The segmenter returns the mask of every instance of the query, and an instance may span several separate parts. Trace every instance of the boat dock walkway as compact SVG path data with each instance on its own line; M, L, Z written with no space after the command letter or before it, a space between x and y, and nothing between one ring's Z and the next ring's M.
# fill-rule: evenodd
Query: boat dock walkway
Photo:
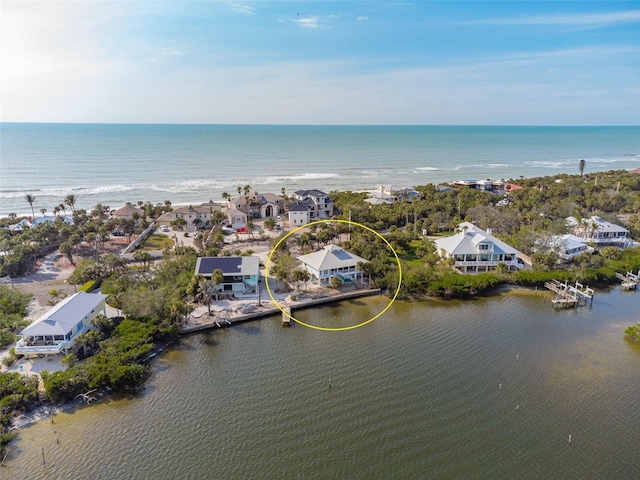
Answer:
M282 314L282 319L283 325L290 325L290 318L283 314L279 308L275 307L264 307L262 310L255 312L233 316L215 316L207 321L182 327L179 332L181 334L186 334L213 329L229 327L235 324L251 321ZM320 305L358 298L379 295L383 292L379 289L364 289L337 295L298 301L281 307L291 315L292 309L300 310Z
M554 307L566 308L589 304L592 305L593 300L594 290L581 284L576 282L575 286L567 284L568 282L562 283L556 280L545 282L545 287L555 293L556 297L552 301Z
M621 286L622 290L636 290L640 281L640 271L639 269L638 274L634 274L632 271L628 271L625 275L619 273L615 273L617 278L622 281Z

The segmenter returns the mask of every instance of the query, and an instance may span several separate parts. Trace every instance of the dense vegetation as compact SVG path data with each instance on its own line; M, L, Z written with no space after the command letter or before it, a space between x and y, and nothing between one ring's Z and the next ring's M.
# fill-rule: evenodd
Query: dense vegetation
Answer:
M24 318L26 314L26 309L32 297L31 295L5 285L0 285L0 349L12 344L15 340L15 335L25 326L29 324Z
M12 439L12 433L7 431L7 428L12 415L22 411L25 411L32 407L38 400L38 380L36 376L26 377L18 373L5 373L0 376L0 459L4 457L5 446Z
M401 294L405 296L431 295L456 298L468 297L505 284L539 286L551 279L577 281L594 286L614 284L616 271L640 270L640 249L605 248L592 254L585 253L567 265L560 265L552 252L532 251L537 241L551 235L567 233L565 218L571 215L581 219L596 214L615 223L624 222L634 239L640 236L640 177L623 170L582 175L563 175L514 181L523 188L510 191L508 204L497 206L501 196L468 188L444 190L432 185L417 187L422 197L412 202L373 206L363 201L367 194L350 192L331 192L340 219L351 219L383 233L400 258L403 275ZM39 257L57 248L71 260L83 249L91 255L78 261L69 281L75 284L101 284L102 292L109 295L108 303L122 313L118 319L96 318L95 329L82 335L78 357L69 354L64 361L70 368L63 372L43 372L42 376L48 396L55 402L64 402L93 389L110 389L123 392L137 391L149 375L148 361L159 344L173 341L184 318L192 309L189 299L210 304L220 274L209 280L193 275L197 255L230 255L230 250L223 249L222 214L215 212L211 225L204 226L194 237L195 249L189 247L167 248L163 261L154 263L146 251L135 252L133 265L114 254L103 254L104 243L115 229L129 235L142 231L147 225L145 219L117 220L107 218L108 207L98 206L90 213L74 209L72 199L56 208L67 206L72 210L74 226L60 219L33 227L13 236L0 228L0 275L20 276L32 269ZM359 266L370 285L392 292L398 287L399 275L396 259L385 243L373 233L338 222L313 226L309 230L287 238L274 255L271 273L283 288L288 282L298 287L309 282L309 275L296 265L295 255L312 251L330 243L340 243L346 249L371 261ZM532 257L533 269L509 273L505 267L489 273L465 275L454 272L451 261L443 261L435 254L433 242L423 235L449 234L461 221L471 221L483 229L492 228L495 235ZM0 376L0 404L3 422L8 419L9 412L29 407L37 397L37 386L32 379L5 374ZM30 297L10 288L0 286L0 344L10 343L24 322L25 309ZM139 202L148 217L154 217L170 209L170 202L156 206ZM632 338L640 338L640 326L636 325L625 332ZM15 216L1 223L15 223ZM265 228L273 228L273 222L265 223ZM336 280L334 288L342 288Z

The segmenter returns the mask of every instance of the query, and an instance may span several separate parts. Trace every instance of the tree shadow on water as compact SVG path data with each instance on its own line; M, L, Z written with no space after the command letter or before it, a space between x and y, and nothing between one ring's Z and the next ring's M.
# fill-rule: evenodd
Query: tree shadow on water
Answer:
M257 335L262 333L262 329L260 327L256 326L240 326L242 327L238 327L235 329L241 333L243 333L249 335Z

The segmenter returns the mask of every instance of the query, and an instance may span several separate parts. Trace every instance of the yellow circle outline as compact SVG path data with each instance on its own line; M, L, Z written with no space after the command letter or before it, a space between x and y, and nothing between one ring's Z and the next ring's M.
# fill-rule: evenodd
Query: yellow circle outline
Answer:
M299 324L313 329L325 331L342 331L354 329L365 325L374 321L386 312L394 302L399 294L402 280L402 268L400 260L395 250L387 240L380 234L374 230L362 224L347 220L319 220L297 227L278 241L269 254L265 267L265 271L268 272L272 256L283 241L293 234L300 230L313 225L336 222L349 224L358 226L373 233L383 241L389 248L394 256L398 266L398 285L392 298L383 310L369 320L356 325L345 327L321 327L308 324L297 319L284 310L284 309L274 297L269 286L268 275L265 282L269 296L278 309L287 317Z

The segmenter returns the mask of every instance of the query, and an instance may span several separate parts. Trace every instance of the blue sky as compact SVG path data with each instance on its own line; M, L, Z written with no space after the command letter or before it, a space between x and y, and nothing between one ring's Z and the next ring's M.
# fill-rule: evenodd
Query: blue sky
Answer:
M501 2L357 1L288 2L154 1L145 0L44 2L0 0L1 83L0 118L4 121L172 123L337 124L640 125L640 6L639 2L544 2L522 1Z

